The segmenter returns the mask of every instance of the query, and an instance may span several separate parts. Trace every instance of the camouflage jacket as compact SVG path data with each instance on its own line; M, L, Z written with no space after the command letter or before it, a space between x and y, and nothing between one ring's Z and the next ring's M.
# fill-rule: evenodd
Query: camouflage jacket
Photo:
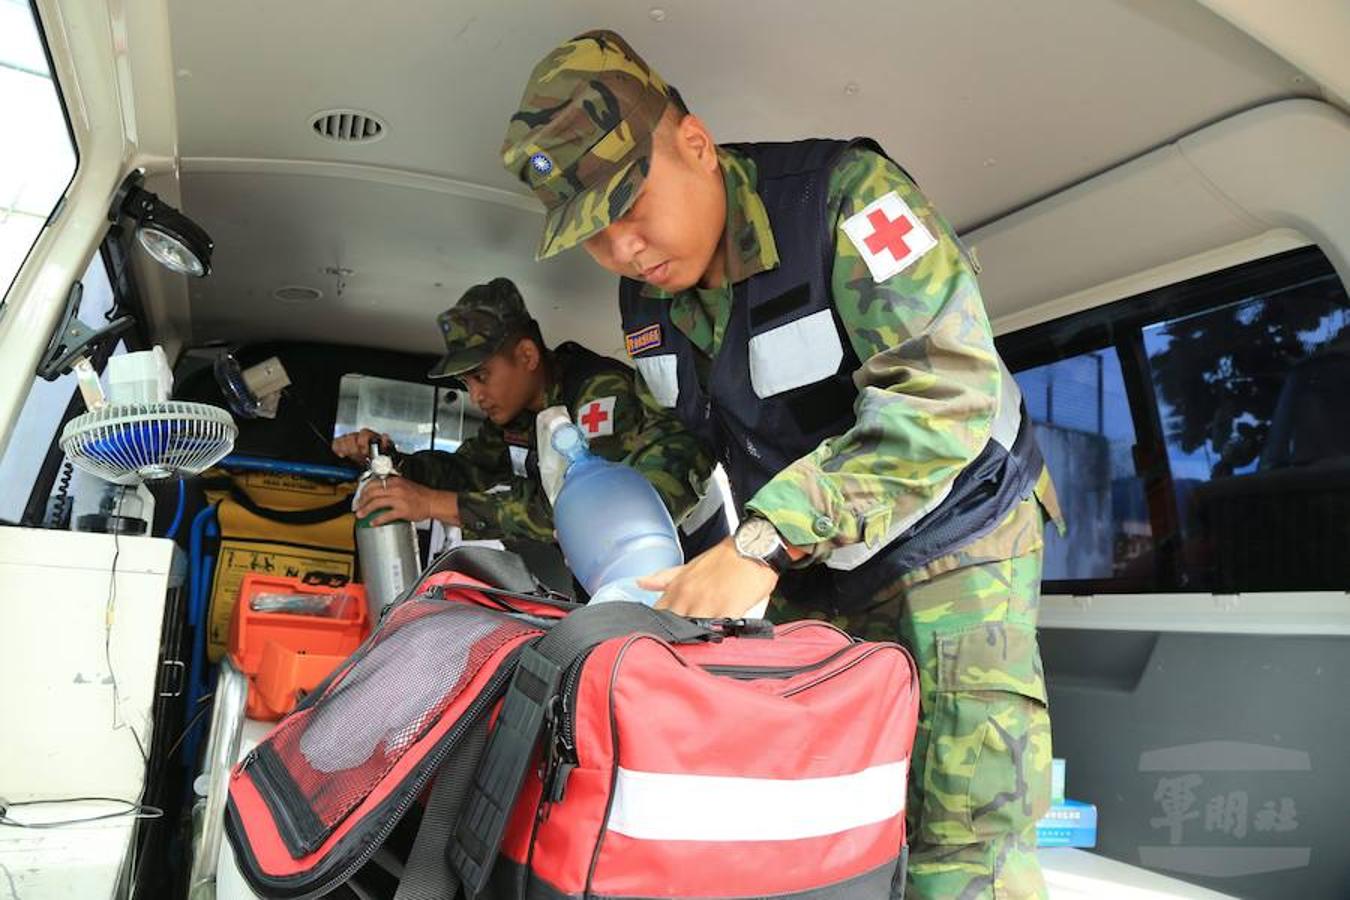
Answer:
M466 538L531 538L538 541L553 541L553 513L536 472L524 473L524 455L535 448L535 413L526 410L504 427L488 420L453 453L426 451L411 453L400 461L401 474L420 485L458 493L460 525ZM613 432L589 436L591 451L610 460L623 461L644 472L677 520L699 499L698 489L711 471L710 461L686 433L669 436L659 424L645 425L642 407L634 388L633 371L616 368L583 378L570 409L572 420L580 423L594 403L601 403L605 415L613 418L604 425ZM557 369L545 394L545 407L563 404L563 372L570 358L565 343L552 353ZM688 472L691 478L679 478L671 472ZM613 398L613 410L606 409L608 398Z
M504 428L486 420L475 435L464 442L454 453L423 451L405 456L400 463L401 475L433 489L457 492L462 529L466 538L523 538L553 542L552 511L536 473L524 474L524 455L535 447L535 412L526 410ZM569 411L576 422L596 403L612 404L612 433L589 437L591 451L609 460L622 461L645 446L642 431L642 408L636 397L632 372L615 370L599 372L583 380ZM546 393L546 407L564 403L561 374L569 359L565 344L552 354L558 369Z
M862 366L853 375L859 391L854 426L787 466L745 503L745 508L769 519L790 542L820 560L838 547L876 540L893 521L920 513L938 503L961 470L980 453L989 438L1003 375L973 268L951 228L899 167L873 151L853 147L838 160L830 177L827 209L836 226L831 288L835 309ZM717 354L731 312L732 285L780 264L766 210L756 191L754 163L724 147L718 150L727 193L726 282L719 290L690 289L671 296L648 284L644 296L670 297L672 321L709 360ZM876 284L860 251L839 226L863 208L894 190L939 243L904 271ZM660 408L640 376L637 389L649 420L679 426L670 410ZM1047 509L1058 516L1049 480L1042 477L1038 492ZM821 535L819 522L832 522L831 534Z

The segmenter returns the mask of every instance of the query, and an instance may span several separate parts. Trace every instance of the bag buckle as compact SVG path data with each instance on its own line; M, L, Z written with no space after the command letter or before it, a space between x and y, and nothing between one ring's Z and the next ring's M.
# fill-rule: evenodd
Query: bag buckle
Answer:
M693 620L726 637L737 637L755 639L772 639L774 634L774 624L765 619L759 618L739 618L724 617L711 619Z

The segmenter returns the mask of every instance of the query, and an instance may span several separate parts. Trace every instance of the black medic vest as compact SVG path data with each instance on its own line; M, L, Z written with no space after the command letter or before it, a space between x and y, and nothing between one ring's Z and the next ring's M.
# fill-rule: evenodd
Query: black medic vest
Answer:
M758 193L765 206L781 264L734 285L730 320L717 354L709 361L671 321L669 299L643 297L639 281L621 280L620 306L631 355L657 402L673 410L683 425L709 445L724 466L739 508L779 471L854 425L858 391L851 377L861 364L835 311L830 286L835 236L827 204L828 181L836 159L854 145L885 155L873 141L861 138L852 142L821 140L729 146L756 164ZM836 611L856 609L900 574L950 552L991 530L1018 501L1030 495L1043 466L1013 380L1007 372L993 439L959 475L942 503L872 547L860 545L836 549L826 565L788 574L780 585L794 601ZM830 533L831 523L822 521L820 531Z

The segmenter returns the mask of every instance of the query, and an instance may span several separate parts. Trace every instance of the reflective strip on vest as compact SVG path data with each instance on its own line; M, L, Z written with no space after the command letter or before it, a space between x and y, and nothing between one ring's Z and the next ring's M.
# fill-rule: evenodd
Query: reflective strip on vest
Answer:
M711 475L704 484L702 498L685 515L679 522L679 528L685 535L692 535L705 525L716 515L724 515L724 497L721 487Z
M657 404L665 408L675 408L679 395L678 368L678 357L674 354L659 354L661 355L639 357L634 360L638 370Z
M751 382L756 395L765 398L829 378L837 372L843 359L844 351L830 310L821 310L754 336L749 339L749 365Z
M832 569L850 571L869 561L946 500L956 482L954 477L924 505L910 514L892 523L883 539L870 546L861 542L836 549L826 559L826 565ZM1022 420L1022 395L1016 381L1000 359L1001 385L998 405L993 419L989 441L997 444L1006 452L1010 453L1020 431Z
M998 361L1001 375L1002 387L998 409L991 430L991 438L1010 453L1020 431L1022 415L1022 396L1018 385L1014 377L1009 371L1000 356Z
M907 760L837 776L788 780L738 777L653 773L618 768L608 830L636 839L668 841L754 842L798 840L839 833L895 818L905 809Z

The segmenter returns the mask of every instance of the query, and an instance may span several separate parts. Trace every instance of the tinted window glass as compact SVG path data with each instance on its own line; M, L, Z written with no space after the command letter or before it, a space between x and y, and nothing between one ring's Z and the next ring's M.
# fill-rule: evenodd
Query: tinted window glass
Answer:
M1146 574L1152 569L1150 523L1141 480L1136 475L1132 456L1135 434L1118 357L1114 349L1095 351L1017 373L1016 378L1023 393L1028 412L1036 424L1038 441L1064 506L1068 530L1063 538L1053 529L1048 529L1044 575L1047 580L1105 579Z
M1346 590L1350 583L1350 298L1325 256L1313 247L1226 270L999 338L999 345L1021 388L1070 525L1066 538L1048 534L1045 576L1050 591L1213 591Z
M1350 508L1350 308L1338 278L1328 275L1245 298L1225 306L1144 327L1143 332L1155 395L1161 416L1183 538L1183 563L1190 582L1220 590L1271 590L1294 587L1325 588L1342 587Z

